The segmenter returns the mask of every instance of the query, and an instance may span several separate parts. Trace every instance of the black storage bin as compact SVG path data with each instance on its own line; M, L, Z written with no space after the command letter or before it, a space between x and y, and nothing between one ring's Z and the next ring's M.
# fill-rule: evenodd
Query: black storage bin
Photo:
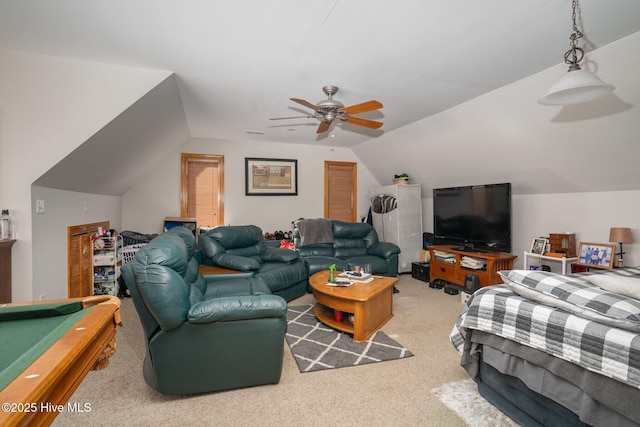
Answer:
M120 233L123 239L123 245L126 246L138 244L147 243L154 238L157 237L157 234L144 234L133 231L123 231Z
M424 282L429 282L430 268L430 264L421 262L413 262L412 265L412 277L415 279L420 280Z

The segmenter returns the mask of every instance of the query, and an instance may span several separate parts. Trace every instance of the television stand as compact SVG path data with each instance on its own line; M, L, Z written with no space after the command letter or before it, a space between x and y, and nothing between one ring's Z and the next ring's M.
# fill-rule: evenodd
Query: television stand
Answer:
M497 271L506 270L511 270L513 267L513 263L517 256L511 254L495 252L485 252L458 250L459 246L437 245L428 247L430 254L430 282L434 282L438 280L442 280L456 285L463 286L467 274L476 274L479 278L481 287L500 284L502 280ZM465 267L462 263L462 257L469 257L482 263L486 263L486 266L478 269ZM446 261L436 256L436 251L445 253L449 256Z

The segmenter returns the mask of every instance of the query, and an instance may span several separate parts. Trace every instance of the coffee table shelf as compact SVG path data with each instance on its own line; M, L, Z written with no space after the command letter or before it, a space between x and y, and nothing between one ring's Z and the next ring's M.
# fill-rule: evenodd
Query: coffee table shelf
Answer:
M334 329L339 330L343 332L354 334L354 322L348 318L353 315L353 313L343 312L343 320L339 322L335 320L334 313L334 309L327 307L321 304L316 304L314 307L314 313L319 320L326 325Z

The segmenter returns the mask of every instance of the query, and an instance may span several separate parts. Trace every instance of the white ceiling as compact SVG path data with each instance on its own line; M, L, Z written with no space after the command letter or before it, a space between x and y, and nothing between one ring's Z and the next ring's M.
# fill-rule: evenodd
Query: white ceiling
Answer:
M339 134L341 146L351 146L429 116L560 63L569 45L571 0L515 1L511 0L459 1L409 0L400 1L364 0L275 1L157 0L0 0L0 48L170 71L175 72L191 136L198 137L322 144L332 132ZM640 0L581 0L584 36L582 45L592 50L640 30ZM383 109L360 116L385 122L380 130L373 130L342 123L339 129L316 136L317 119L270 121L271 117L306 115L310 111L288 99L293 96L315 103L326 98L321 88L328 83L341 88L335 98L349 106L375 98L385 104Z

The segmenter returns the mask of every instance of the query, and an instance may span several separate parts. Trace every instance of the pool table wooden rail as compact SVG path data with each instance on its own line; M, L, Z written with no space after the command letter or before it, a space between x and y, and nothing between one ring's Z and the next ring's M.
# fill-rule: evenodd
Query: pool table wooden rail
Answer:
M115 351L116 325L121 325L120 314L120 299L111 295L60 300L56 301L83 301L83 308L95 306L56 342L0 392L0 404L16 404L13 408L4 406L0 414L0 426L49 425L58 414L59 410L52 410L59 405L64 405L64 410L68 410L66 403L90 370L105 368L108 364L108 359ZM14 303L9 305L13 306L55 302L54 300L29 303ZM81 405L92 402L73 402ZM37 408L35 412L24 410ZM42 411L43 406L51 409ZM24 404L35 404L28 407Z

